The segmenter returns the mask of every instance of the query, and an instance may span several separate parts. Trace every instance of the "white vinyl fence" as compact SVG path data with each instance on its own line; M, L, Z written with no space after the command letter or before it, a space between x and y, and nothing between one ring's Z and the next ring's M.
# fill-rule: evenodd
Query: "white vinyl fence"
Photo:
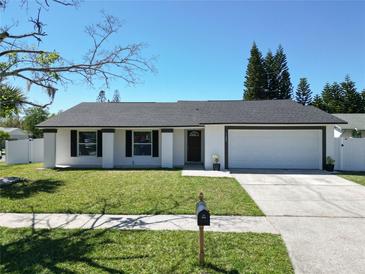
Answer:
M17 164L24 163L39 162L43 162L43 139L26 139L24 140L18 140L6 141L6 154L5 159L7 164Z
M345 171L365 171L365 138L335 138L335 169Z

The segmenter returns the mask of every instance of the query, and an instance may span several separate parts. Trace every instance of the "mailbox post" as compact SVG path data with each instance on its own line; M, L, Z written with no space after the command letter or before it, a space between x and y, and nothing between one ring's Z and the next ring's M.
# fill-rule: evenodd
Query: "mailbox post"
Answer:
M209 226L210 224L210 214L205 202L204 201L204 196L202 192L199 195L199 200L197 204L196 205L197 225L199 226L199 261L200 265L204 265L204 226Z

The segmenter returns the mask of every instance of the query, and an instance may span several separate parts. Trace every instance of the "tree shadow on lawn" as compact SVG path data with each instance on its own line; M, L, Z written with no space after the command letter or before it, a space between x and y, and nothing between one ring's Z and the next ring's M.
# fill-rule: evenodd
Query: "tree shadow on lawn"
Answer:
M215 272L227 274L239 274L239 271L235 270L236 269L232 270L226 270L215 265L211 263L208 263L204 265L204 267L215 271Z
M122 265L111 266L109 262L115 262L117 265L119 261L138 260L151 260L153 256L138 248L134 248L131 255L107 255L103 250L106 246L115 244L119 245L123 244L123 241L117 242L103 235L112 229L105 229L63 230L55 232L53 229L41 229L37 230L27 231L22 234L21 238L6 244L2 244L0 248L1 258L1 265L0 269L5 273L38 273L42 272L63 273L75 273L81 270L86 273L94 271L98 272L115 273L121 274L126 273L123 269ZM195 265L205 273L205 270L211 270L218 273L233 274L240 273L235 269L228 270L211 263L207 263L202 266ZM173 257L174 263L166 273L174 273L179 270L184 261L184 257L179 259ZM132 231L137 238L138 234L144 231ZM95 251L102 255L93 254Z
M21 182L9 185L4 185L0 186L0 197L5 197L13 199L19 199L28 198L39 193L54 193L60 186L64 185L64 181L49 179L41 179L43 180L38 180L25 182Z
M175 199L173 195L171 193L170 195L163 197L158 200L156 200L152 208L148 209L145 214L152 215L170 214L174 214L175 210L184 204L188 202L194 198L189 197L179 200ZM167 202L165 206L163 202L164 201L169 201L172 203Z
M142 252L138 255L124 256L88 256L93 250L102 249L106 245L115 243L111 239L103 238L103 234L108 230L100 230L96 231L86 230L64 231L59 234L53 235L53 230L44 229L33 231L31 234L27 233L20 239L1 246L1 261L4 272L31 273L35 273L49 270L54 273L76 273L59 265L64 264L75 267L75 264L85 264L89 267L99 271L104 271L108 273L124 273L124 271L115 269L100 263L100 260L104 261L109 260L119 260L142 259L150 257Z
M107 222L101 221L102 214L96 218L88 229L72 230L57 229L73 221L69 220L59 226L47 229L34 229L35 221L33 220L32 230L26 230L18 232L21 236L16 240L1 245L0 249L1 259L1 271L7 272L24 273L36 273L48 271L55 273L75 273L75 269L81 270L87 272L94 270L98 272L117 273L126 273L121 269L124 265L111 266L109 262L121 263L119 261L139 260L137 265L142 265L144 260L151 261L157 254L149 254L147 251L136 246L130 242L130 235L124 240L122 234L116 238L120 240L119 241L112 235L108 235L109 231L119 228L127 228L140 221L143 223L142 216L132 220L127 219L108 228L102 229L97 229ZM204 270L212 270L218 273L235 274L240 273L235 269L227 270L214 264L209 262L202 266L197 266L204 272ZM186 257L186 256L179 258L168 258L175 262L166 273L172 273L180 269ZM114 246L109 245L123 245L125 243L125 247L118 247L124 251L133 246L129 254L118 255L117 250L113 255ZM134 237L139 238L138 233L145 233L142 229L133 231ZM125 233L132 233L129 229ZM112 254L107 254L110 249ZM137 239L137 245L141 244ZM166 256L163 252L160 256Z

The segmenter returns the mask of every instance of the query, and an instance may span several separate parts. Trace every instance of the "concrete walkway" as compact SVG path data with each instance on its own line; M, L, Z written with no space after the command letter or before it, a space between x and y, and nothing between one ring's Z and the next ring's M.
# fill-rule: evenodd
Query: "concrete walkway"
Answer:
M183 169L182 172L182 176L188 176L207 177L228 177L228 178L232 177L229 171L220 171L206 170L188 169Z
M281 234L285 242L296 273L365 273L365 187L354 183L337 176L322 172L256 171L244 171L246 172L232 174L249 194L260 208L267 215L268 219Z
M102 215L98 214L94 215L84 214L29 214L7 213L0 213L0 226L14 228L24 227L43 228L62 228L69 229L73 228L96 229L101 229L112 228L116 229L157 230L178 230L197 231L198 227L196 223L196 216L192 215ZM268 233L278 234L278 232L265 217L224 216L211 216L211 226L206 227L206 231L225 232L245 232Z

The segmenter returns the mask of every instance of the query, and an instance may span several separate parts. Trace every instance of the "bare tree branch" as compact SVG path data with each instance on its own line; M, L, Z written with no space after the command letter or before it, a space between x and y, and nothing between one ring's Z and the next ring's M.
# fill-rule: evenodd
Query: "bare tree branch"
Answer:
M49 106L53 103L53 99L48 102L49 103L43 104L38 104L27 100L25 101L20 101L20 103L24 105L24 104L29 105L36 107L45 108Z
M53 2L67 6L75 6L79 1L75 0L37 0L38 5L40 6L36 17L29 20L35 30L22 34L14 34L10 28L2 27L0 31L0 83L6 81L11 78L18 78L26 81L29 87L34 85L45 88L51 99L51 102L45 105L49 105L53 101L54 95L60 85L71 83L74 78L67 76L77 75L91 85L94 85L96 81L101 79L107 87L114 78L121 79L130 85L138 84L139 80L139 72L154 72L153 59L147 59L140 56L145 45L141 43L133 43L125 46L117 45L113 48L107 47L107 41L120 30L122 26L117 18L103 13L102 22L86 27L85 31L91 40L91 47L85 54L83 59L78 62L72 62L61 56L56 52L48 51L41 48L39 43L48 35L43 29L45 25L41 21L40 17L41 13L41 8L43 4L47 7ZM37 47L28 42L27 38L35 38L38 43ZM0 0L0 7L6 5L7 1ZM23 5L28 4L28 0L22 0Z
M19 49L17 50L7 50L0 52L0 57L4 55L6 55L12 53L34 53L39 54L50 53L45 51L39 50L29 50L23 49Z
M46 0L40 1L42 0L36 0L35 2L40 6L44 8L45 7L50 7L50 2L52 2L66 6L78 6L80 2L80 0ZM6 8L9 1L10 0L0 0L0 8L4 9ZM28 4L29 0L21 0L20 3L20 7L28 6ZM13 1L15 0L11 0Z

